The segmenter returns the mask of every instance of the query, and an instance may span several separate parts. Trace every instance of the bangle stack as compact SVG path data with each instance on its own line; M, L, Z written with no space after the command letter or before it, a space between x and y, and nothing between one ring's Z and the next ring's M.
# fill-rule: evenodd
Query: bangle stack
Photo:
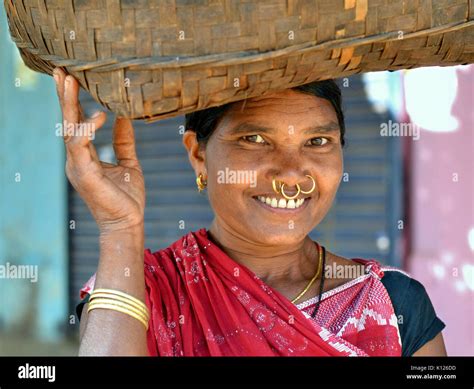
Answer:
M147 307L143 302L132 296L120 291L109 289L96 289L91 293L89 301L88 314L91 310L99 308L109 309L124 313L140 321L148 331L149 312Z

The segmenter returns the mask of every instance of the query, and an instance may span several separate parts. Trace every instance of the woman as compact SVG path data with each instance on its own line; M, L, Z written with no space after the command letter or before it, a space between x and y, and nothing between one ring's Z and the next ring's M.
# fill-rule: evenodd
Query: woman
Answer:
M67 152L66 172L69 180L87 204L100 229L100 258L97 272L81 290L82 303L78 308L81 324L80 355L138 355L183 356L357 355L446 355L441 332L445 324L437 317L422 285L401 271L381 267L375 260L346 259L330 252L307 236L323 220L334 200L343 173L344 120L341 108L340 92L334 81L323 81L187 115L183 141L196 174L199 192L206 188L215 217L210 228L188 233L168 247L153 253L144 247L144 216L145 200L144 179L135 151L133 128L129 120L116 118L113 139L118 165L100 162L89 136L82 134L64 136ZM65 122L100 127L106 122L104 112L93 118L83 118L78 98L78 82L57 68L55 77ZM337 267L357 269L360 275L343 278L327 271ZM228 182L221 175L226 169L251 179Z

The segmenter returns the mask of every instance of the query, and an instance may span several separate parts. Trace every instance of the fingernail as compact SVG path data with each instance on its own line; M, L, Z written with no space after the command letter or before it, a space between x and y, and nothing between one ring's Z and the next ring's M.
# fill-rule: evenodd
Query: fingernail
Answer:
M54 79L57 84L59 80L59 79L57 74L53 74Z
M92 118L97 118L101 113L101 111L97 111L92 114Z

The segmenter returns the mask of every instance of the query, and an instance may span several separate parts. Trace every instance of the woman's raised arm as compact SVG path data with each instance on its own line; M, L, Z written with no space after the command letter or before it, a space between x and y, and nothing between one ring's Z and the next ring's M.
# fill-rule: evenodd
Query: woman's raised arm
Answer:
M94 289L114 289L128 294L144 302L145 298L144 259L144 223L145 191L144 178L135 150L134 130L130 120L116 117L113 132L113 145L118 165L106 163L99 160L92 141L95 131L105 123L106 115L104 111L90 118L85 118L79 102L79 84L71 75L67 76L62 69L56 68L54 72L58 94L63 114L63 138L65 143L67 159L65 169L68 179L87 205L99 228L100 234L100 256ZM81 323L81 337L79 355L148 355L145 326L138 320L124 313L108 309L93 309L87 314L87 303Z

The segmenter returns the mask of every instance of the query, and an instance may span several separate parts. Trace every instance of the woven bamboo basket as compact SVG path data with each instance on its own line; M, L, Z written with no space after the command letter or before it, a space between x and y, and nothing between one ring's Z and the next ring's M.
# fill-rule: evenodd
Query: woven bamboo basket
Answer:
M95 100L118 115L149 122L320 80L343 77L366 71L394 70L424 66L466 64L474 62L474 3L469 0L196 0L42 0L34 1L4 0L11 35L26 65L31 69L51 75L54 67L62 67L77 79Z

